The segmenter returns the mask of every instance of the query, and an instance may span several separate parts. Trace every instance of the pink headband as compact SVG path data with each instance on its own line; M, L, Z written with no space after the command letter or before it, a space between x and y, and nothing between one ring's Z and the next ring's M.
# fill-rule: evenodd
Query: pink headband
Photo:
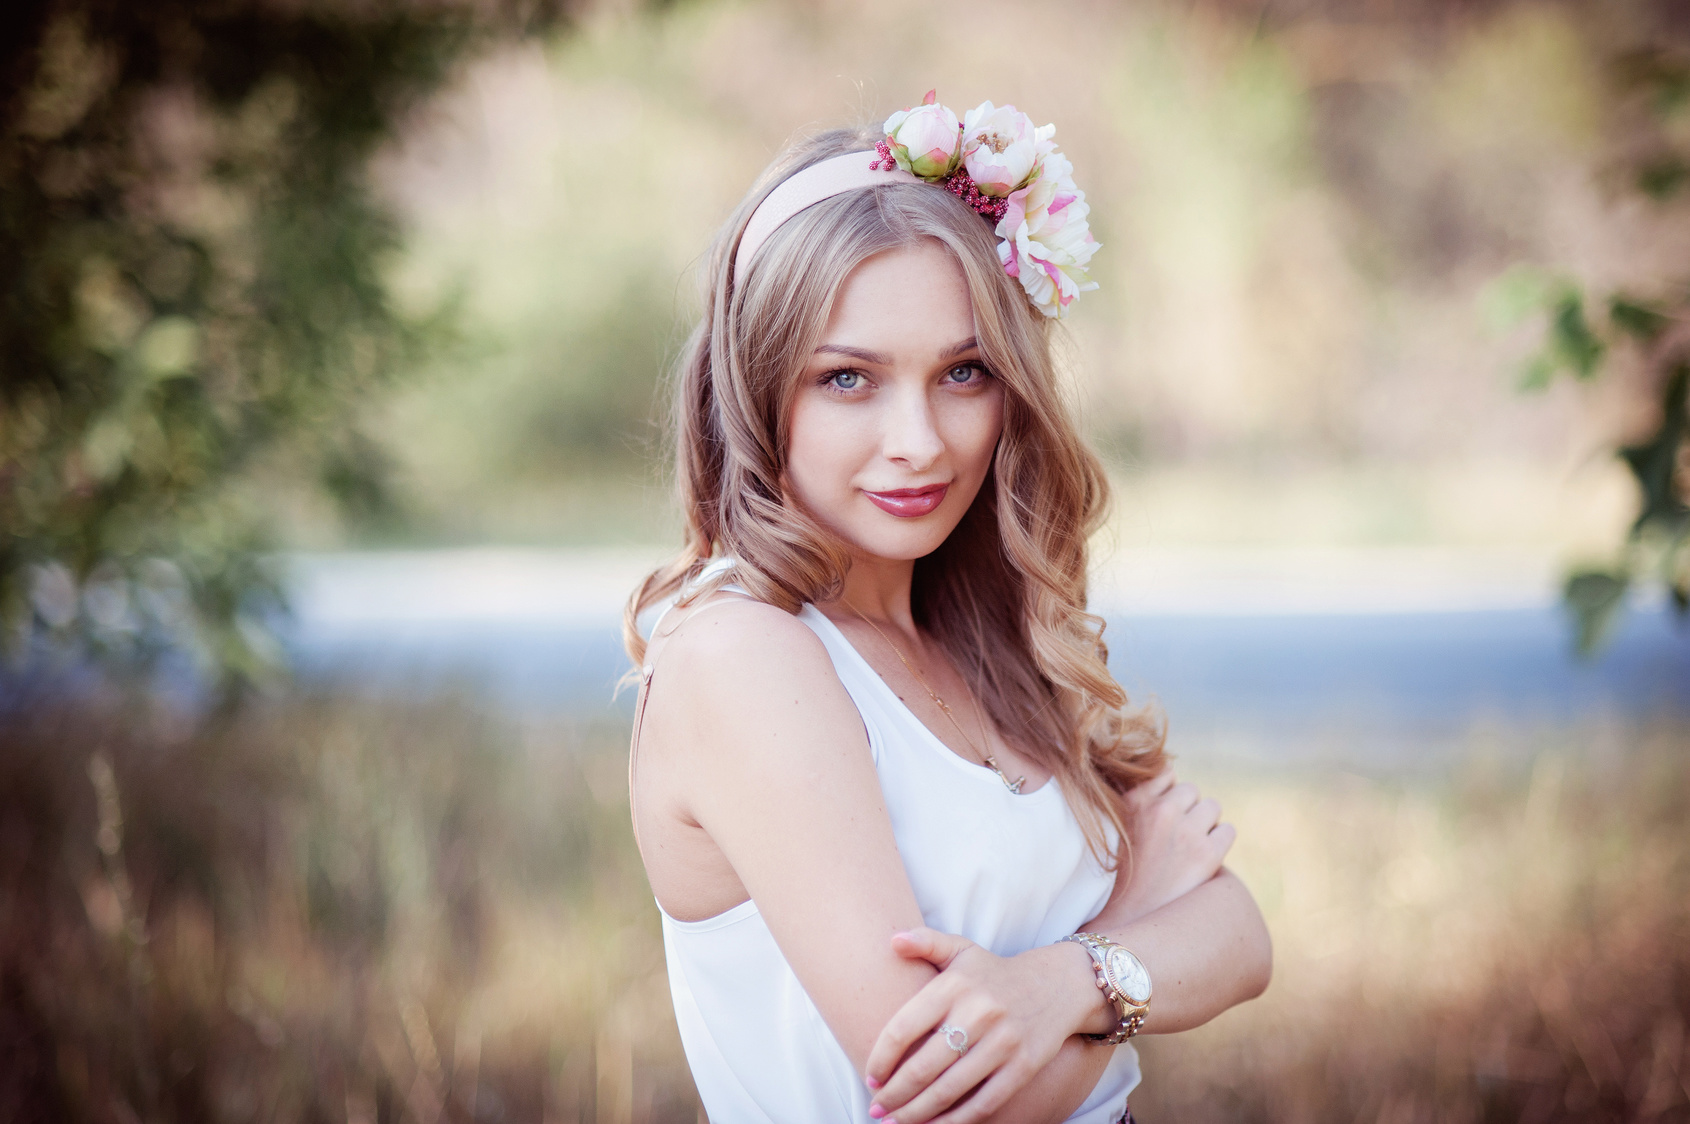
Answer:
M871 149L822 160L792 175L772 190L756 208L741 237L735 257L735 277L741 276L766 240L782 225L804 210L828 198L853 190L891 183L917 183L923 181L903 169L876 170L877 153Z

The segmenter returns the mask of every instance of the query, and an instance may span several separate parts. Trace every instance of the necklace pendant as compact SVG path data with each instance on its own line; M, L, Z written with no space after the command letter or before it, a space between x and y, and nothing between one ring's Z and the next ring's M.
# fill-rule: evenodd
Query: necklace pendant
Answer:
M986 755L984 759L985 764L997 775L1005 786L1012 794L1021 795L1023 786L1026 780L1025 775L1012 781L997 763L994 756Z

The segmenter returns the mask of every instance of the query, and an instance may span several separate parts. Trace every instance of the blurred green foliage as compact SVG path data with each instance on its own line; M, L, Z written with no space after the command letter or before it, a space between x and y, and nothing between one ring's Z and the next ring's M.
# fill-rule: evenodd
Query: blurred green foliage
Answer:
M660 438L656 420L659 379L680 340L673 277L643 263L607 280L591 297L538 287L545 296L511 322L489 325L468 296L459 325L463 335L448 364L434 363L374 414L371 431L394 462L393 482L404 520L352 528L359 543L564 543L618 541L669 542L676 531L657 484Z
M400 242L396 219L367 178L368 163L413 108L485 44L557 25L566 13L560 3L414 4L390 0L367 4L79 0L19 0L0 14L0 456L0 620L14 655L73 645L128 659L185 643L221 672L250 677L267 664L262 620L279 602L257 552L270 544L278 479L313 480L354 518L378 521L392 506L379 447L358 429L359 403L451 337L450 301L417 314L398 310L382 272Z
M1565 579L1564 600L1574 618L1577 650L1588 657L1600 649L1614 630L1631 586L1651 574L1665 585L1680 619L1690 616L1690 339L1683 329L1690 320L1690 273L1644 297L1624 288L1598 295L1577 281L1518 266L1490 285L1485 297L1493 318L1505 326L1539 313L1545 322L1541 342L1521 367L1521 386L1540 391L1562 373L1581 381L1593 380L1620 353L1643 366L1655 405L1652 431L1615 449L1637 483L1638 507L1624 544L1609 565L1576 569ZM1660 47L1620 54L1611 67L1616 176L1624 192L1640 194L1654 207L1682 206L1690 192L1690 146L1683 129L1690 116L1690 54L1674 54Z

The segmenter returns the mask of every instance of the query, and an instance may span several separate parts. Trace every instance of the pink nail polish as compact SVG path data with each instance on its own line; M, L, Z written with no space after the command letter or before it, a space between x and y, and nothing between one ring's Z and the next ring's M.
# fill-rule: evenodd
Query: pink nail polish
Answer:
M867 1087L872 1090L879 1090L882 1086L882 1082L872 1077L868 1077L865 1082Z
M880 1119L886 1112L883 1106L876 1104L871 1104L869 1111L869 1115L876 1120Z

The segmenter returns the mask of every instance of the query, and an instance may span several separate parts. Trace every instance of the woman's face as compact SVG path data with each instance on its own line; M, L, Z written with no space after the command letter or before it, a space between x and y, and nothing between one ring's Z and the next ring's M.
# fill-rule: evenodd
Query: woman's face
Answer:
M862 557L911 561L934 551L954 529L974 499L988 472L1002 425L1003 389L982 364L965 276L956 260L939 243L927 241L874 256L861 264L844 280L818 347L807 359L792 409L785 483L800 504Z

